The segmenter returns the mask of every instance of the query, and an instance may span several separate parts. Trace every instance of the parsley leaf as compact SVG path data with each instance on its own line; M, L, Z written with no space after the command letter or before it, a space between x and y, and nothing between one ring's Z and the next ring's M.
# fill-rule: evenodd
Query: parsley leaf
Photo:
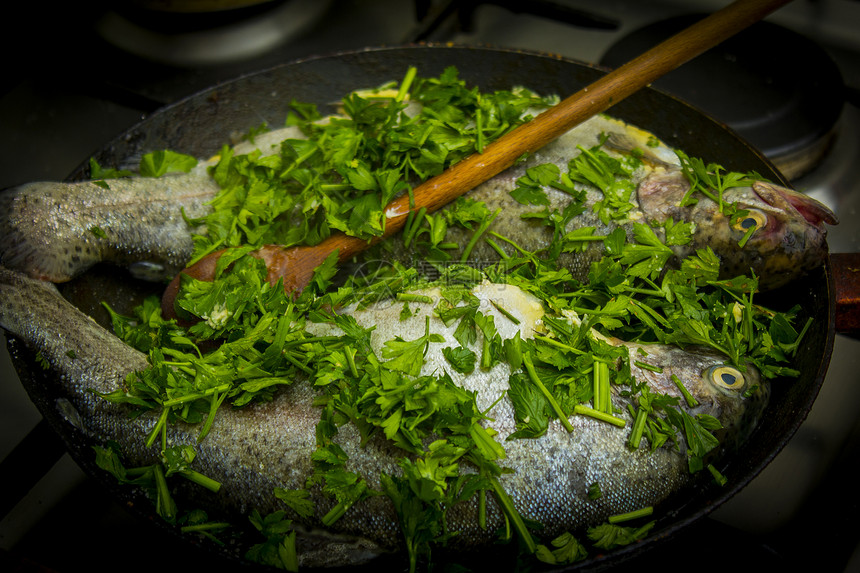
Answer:
M616 525L607 523L588 529L587 535L592 541L595 547L607 550L622 546L631 544L643 539L657 522L653 521L643 526L636 528Z
M613 219L624 219L633 207L630 198L635 186L630 178L634 166L628 162L624 162L611 156L601 149L601 144L588 149L579 146L581 153L569 162L571 180L595 186L604 193L604 199L594 204L593 209L604 224Z
M254 508L249 518L253 526L265 537L265 541L251 547L245 554L245 558L253 562L291 571L298 571L298 562L296 548L296 533L293 528L291 520L287 519L284 511L277 511L269 514L264 517Z
M551 550L543 545L538 545L537 558L546 563L553 565L571 564L586 559L588 555L586 548L569 532L565 532L552 540L551 544L555 549Z
M516 373L509 378L510 387L507 394L514 408L516 424L516 431L509 435L507 439L511 440L523 438L536 438L545 434L549 423L549 406L547 400L541 392L529 379L525 373Z
M430 342L445 342L444 336L430 332L430 320L429 315L426 319L425 335L413 341L405 341L398 336L393 340L385 341L382 353L383 358L389 360L383 364L387 368L399 371L412 376L417 376L423 367L425 355Z
M471 373L474 369L477 358L477 355L472 351L462 346L454 348L448 347L442 348L442 353L451 365L453 369L460 373L467 374Z
M191 156L167 150L160 150L151 153L145 154L141 159L139 168L141 176L148 177L159 177L170 172L183 172L187 173L197 165L197 159Z

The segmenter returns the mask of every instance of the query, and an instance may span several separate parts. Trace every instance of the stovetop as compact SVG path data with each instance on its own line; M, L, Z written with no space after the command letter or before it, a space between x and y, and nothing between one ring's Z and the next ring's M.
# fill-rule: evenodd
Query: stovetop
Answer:
M525 11L517 1L461 2L472 8L451 14L448 1L357 0L336 2L285 0L245 10L238 21L202 15L153 20L109 2L51 8L31 3L4 19L22 32L4 36L4 73L0 83L0 189L33 180L63 179L96 149L156 109L216 83L283 62L346 50L424 40L511 47L555 54L597 64L617 41L643 26L681 14L715 10L726 2L668 0L644 3L626 0L531 2ZM686 543L712 545L722 557L740 558L742 550L752 551L745 564L783 565L818 562L825 571L848 571L860 566L860 522L852 518L859 506L852 481L860 454L860 384L856 384L860 355L860 341L838 335L827 377L813 409L793 439L758 478L683 538ZM795 2L768 19L821 45L837 65L847 90L835 136L824 160L808 173L791 181L794 187L827 203L842 220L829 234L831 252L857 252L860 185L856 176L860 146L860 2L820 0ZM0 564L25 562L63 571L87 563L84 554L72 550L94 534L108 541L138 530L139 525L109 500L89 501L95 487L65 455L0 522ZM37 425L40 417L18 381L4 346L0 353L0 459L5 458ZM182 47L183 61L168 64L167 42L195 42L210 49L196 52ZM90 514L97 533L77 527L81 513ZM675 545L652 555L654 562L683 551ZM804 82L803 70L798 70L797 82Z

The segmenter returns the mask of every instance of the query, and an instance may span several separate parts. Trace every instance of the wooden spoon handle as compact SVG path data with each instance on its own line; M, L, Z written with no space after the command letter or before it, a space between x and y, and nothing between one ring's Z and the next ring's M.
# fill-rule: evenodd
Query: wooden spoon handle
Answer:
M386 205L385 234L370 241L337 233L316 246L285 249L266 247L266 258L270 265L270 278L281 276L285 279L285 288L301 290L309 283L315 267L324 261L329 254L337 250L339 262L343 262L369 246L400 231L404 226L410 212L426 207L428 213L436 210L511 166L524 154L534 152L590 117L602 112L662 76L763 18L791 0L738 0L652 48L633 60L609 73L487 146L482 153L473 154L415 188L413 192L414 205L410 205L410 197L405 194ZM201 279L208 278L202 268L214 269L214 264L204 260L183 272ZM162 305L165 310L170 309L178 287L178 276L165 293Z

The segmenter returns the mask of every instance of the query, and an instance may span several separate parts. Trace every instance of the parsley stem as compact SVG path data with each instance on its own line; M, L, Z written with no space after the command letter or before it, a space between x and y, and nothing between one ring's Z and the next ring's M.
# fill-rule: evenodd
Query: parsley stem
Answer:
M632 287L627 287L625 290L628 292L636 294L641 294L651 296L661 297L665 295L665 293L659 290L638 288Z
M743 248L748 241L753 235L757 228L754 226L748 229L738 244L739 247Z
M475 112L475 147L478 153L482 153L484 149L485 144L483 130L483 117L482 110L480 106L480 94L477 102L478 106Z
M358 378L360 377L355 361L355 355L357 351L350 346L347 346L344 350L350 372L354 378Z
M635 365L642 369L657 373L662 373L664 368L659 367L646 363L638 361L634 361L634 365Z
M534 335L534 338L541 341L576 354L584 355L586 352L582 350L576 348L562 343L552 338L541 335Z
M561 423L568 432L573 432L574 429L558 403L543 384L536 372L531 357L529 353L524 353L522 357L524 365L531 381L535 384L547 400Z
M145 447L148 448L152 447L162 427L164 427L170 410L170 406L163 406L162 412L156 424L149 434L145 443Z
M571 233L564 237L568 244L580 242L594 242L603 241L608 237L604 235L574 235Z
M166 407L170 407L186 403L215 394L219 392L225 392L232 387L232 383L226 383L215 387L207 389L202 392L186 395L166 400L161 404Z
M350 505L340 502L332 508L322 519L322 524L328 527L332 525L342 517L346 512Z
M231 524L227 522L209 522L203 524L191 525L181 527L181 532L185 533L196 532L201 532L205 531L225 529L231 526Z
M593 399L594 409L607 414L611 414L612 408L611 396L608 365L604 362L595 362L593 368Z
M206 476L194 470L187 469L179 472L183 476L193 482L213 492L218 492L222 485L217 481Z
M693 408L698 406L698 402L689 392L685 387L680 379L676 375L672 374L671 379L683 396L689 408Z
M404 230L404 246L408 248L422 222L427 211L426 207L421 207L413 219L412 226Z
M143 466L132 468L128 468L126 471L126 476L131 477L137 478L145 475L153 470L153 466L151 465L149 466Z
M799 347L799 344L802 339L811 325L813 320L812 318L808 318L807 321L801 331L798 335L792 347L790 352L792 356L795 356Z
M502 314L512 322L516 325L520 325L520 320L516 318L516 317L493 300L490 300L491 304Z
M160 466L157 464L152 466L156 487L156 512L168 521L172 521L176 515L176 507L170 494L167 484L165 476Z
M161 363L168 366L172 366L185 373L193 377L196 374L196 370L191 367L192 362L180 362L166 361Z
M284 171L281 172L279 176L282 179L286 178L290 173L315 154L316 154L319 149L318 145L313 145L302 155L297 156Z
M649 306L644 304L639 301L635 299L630 299L630 303L638 308L642 309L644 311L663 325L668 327L671 324L664 317Z
M488 231L487 234L499 239L509 244L517 250L523 255L532 255L533 253L524 249L512 240L494 231Z
M396 300L402 302L414 302L429 303L433 303L433 298L429 296L425 295L421 295L412 293L401 293L396 294Z
M714 478L717 483L721 486L725 486L728 480L721 474L713 464L708 464L707 468Z
M469 427L469 434L475 444L478 451L482 455L483 459L491 461L505 457L505 450L492 436L487 430L476 421L473 421Z
M485 419L489 421L495 421L495 418L489 418L487 415L498 403L502 401L506 394L505 392L502 392L496 399L493 403L488 406L485 410L481 412L481 416Z
M602 411L608 414L612 414L611 388L608 363L602 362L595 362L594 366L598 371L600 375L600 387L602 395L601 403L603 407Z
M395 101L399 102L403 101L407 94L416 76L417 71L417 67L409 67L402 81L397 94L395 97Z
M413 224L415 217L415 211L411 210L407 213L407 217L404 226L403 237L405 246L409 246L406 243L406 237L410 228Z
M602 412L586 406L576 405L574 408L574 413L587 416L605 422L609 423L617 427L622 428L626 426L626 421L613 415Z
M616 310L591 309L582 307L572 307L572 309L579 314L602 315L617 315L620 313Z
M609 524L615 524L643 517L653 515L653 506L648 506L640 509L625 513L612 515L608 517Z
M481 368L486 370L492 368L492 359L493 359L491 343L491 339L485 335L483 338L482 347L481 364Z
M501 211L500 207L490 216L483 221L476 230L463 252L461 256L460 262L465 263L468 259L473 249L480 238L492 223Z
M493 488L497 500L501 506L505 515L513 522L515 528L519 533L529 552L533 553L537 550L537 546L526 526L521 516L515 508L512 500L499 483L496 478L490 477L489 480Z
M307 374L311 376L314 372L313 369L301 363L289 352L284 352L283 355L285 359L298 368Z
M299 346L308 343L313 343L320 342L324 343L331 342L337 342L341 340L341 337L335 336L322 336L318 337L312 337L301 339L294 340L284 343L284 348L291 348L295 346Z
M226 236L212 243L208 248L207 248L201 252L195 257L188 261L187 266L190 266L197 262L209 254L217 250L223 244L226 239Z
M352 189L351 185L340 183L331 183L327 184L320 184L318 188L321 191L327 192L340 191L344 191Z
M636 413L636 414L631 434L628 440L628 445L630 449L635 450L639 448L646 422L647 422L648 412L645 408L640 407Z
M489 246L494 249L502 260L507 260L512 258L500 248L499 245L492 240L488 238L484 239Z
M746 336L747 340L751 343L754 339L753 316L752 310L753 306L752 301L753 297L753 293L751 290L748 295L748 299L744 307L744 311L746 332Z
M227 391L223 391L219 397L218 393L216 392L211 395L210 404L210 412L198 436L197 441L199 444L203 440L210 430L215 418L215 415L218 409L227 395ZM226 384L227 388L231 386L230 384Z

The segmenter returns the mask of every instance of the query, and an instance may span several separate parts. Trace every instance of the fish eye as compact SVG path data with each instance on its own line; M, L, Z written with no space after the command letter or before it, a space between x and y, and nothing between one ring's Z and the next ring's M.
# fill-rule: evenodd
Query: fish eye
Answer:
M767 224L768 218L766 213L757 209L747 209L744 214L733 222L732 227L737 230L745 233L765 226Z
M704 376L706 379L720 388L733 391L738 391L744 388L746 381L744 375L736 367L725 365L718 365L712 367L705 371Z

